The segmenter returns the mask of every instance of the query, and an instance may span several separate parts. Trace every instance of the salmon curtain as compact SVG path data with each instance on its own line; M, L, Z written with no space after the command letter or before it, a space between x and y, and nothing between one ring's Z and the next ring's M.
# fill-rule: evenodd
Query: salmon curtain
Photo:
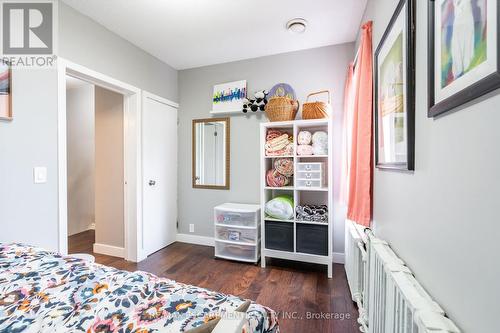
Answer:
M344 184L341 194L347 200L347 218L361 225L370 226L372 214L372 156L373 152L372 139L373 90L372 35L372 21L362 25L361 37L356 64L349 66L345 95L344 134L345 149L344 156L345 161L342 165Z

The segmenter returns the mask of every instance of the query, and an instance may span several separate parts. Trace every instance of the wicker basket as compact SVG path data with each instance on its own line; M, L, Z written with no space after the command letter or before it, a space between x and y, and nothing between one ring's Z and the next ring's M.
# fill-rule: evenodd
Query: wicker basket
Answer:
M302 119L315 119L328 118L330 114L331 107L330 102L330 93L327 89L319 92L312 93L307 96L306 101L303 105L302 114ZM312 102L308 102L309 98L314 95L322 94L323 93L328 93L328 102L322 102L318 101Z
M265 107L266 115L271 122L282 121L287 121L294 120L297 114L299 107L298 101L285 97L272 97L268 102Z

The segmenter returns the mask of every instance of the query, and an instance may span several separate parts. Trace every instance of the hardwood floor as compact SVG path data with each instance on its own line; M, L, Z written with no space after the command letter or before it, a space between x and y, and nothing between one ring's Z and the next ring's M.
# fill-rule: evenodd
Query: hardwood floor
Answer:
M358 313L351 299L343 265L334 265L333 279L326 278L326 267L279 260L268 260L267 268L263 269L258 266L223 260L214 258L214 249L210 247L181 243L175 243L153 254L140 263L128 262L122 259L93 253L91 248L95 238L93 231L88 231L69 237L69 253L88 253L96 256L96 262L124 270L132 271L141 270L181 282L194 285L253 300L279 312L281 333L311 333L315 332L342 333L354 333L359 331L356 321ZM307 312L314 313L317 318L308 318Z

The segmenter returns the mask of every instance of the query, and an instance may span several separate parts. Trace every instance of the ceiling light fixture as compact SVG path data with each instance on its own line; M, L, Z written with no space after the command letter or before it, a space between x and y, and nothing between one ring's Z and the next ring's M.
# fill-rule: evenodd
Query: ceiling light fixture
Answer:
M296 19L289 20L286 25L286 29L291 32L296 34L300 34L306 32L307 22L305 19L299 18L294 18Z

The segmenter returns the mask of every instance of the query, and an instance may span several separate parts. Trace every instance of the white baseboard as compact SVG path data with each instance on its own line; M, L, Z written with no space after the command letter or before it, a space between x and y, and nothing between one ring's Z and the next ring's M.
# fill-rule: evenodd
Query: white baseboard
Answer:
M94 243L93 246L93 252L106 255L123 258L125 257L125 249L122 247L118 247L104 244Z
M334 252L333 255L333 262L339 264L345 264L345 254L343 253Z
M215 242L213 237L200 236L198 235L182 234L178 233L176 239L178 242L182 242L192 244L202 245L209 246L215 246Z

